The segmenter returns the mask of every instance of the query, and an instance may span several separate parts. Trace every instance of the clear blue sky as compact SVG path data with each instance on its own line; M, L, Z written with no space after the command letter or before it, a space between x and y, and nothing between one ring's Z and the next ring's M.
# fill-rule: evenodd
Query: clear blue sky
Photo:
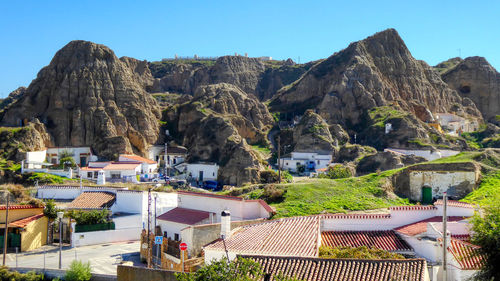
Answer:
M59 1L1 0L0 8L0 97L4 97L19 86L28 86L41 68L49 63L55 52L72 40L83 39L107 45L119 56L130 56L138 59L157 60L177 54L183 56L215 56L245 52L252 56L271 56L277 59L291 58L303 62L324 58L345 47L351 42L362 39L374 33L391 27L397 29L414 56L432 65L458 55L460 48L462 57L478 55L483 56L496 68L500 70L500 1L464 1L456 0L412 1L337 1L296 1L292 0L282 1L273 0L261 1L189 1L113 1L109 0Z

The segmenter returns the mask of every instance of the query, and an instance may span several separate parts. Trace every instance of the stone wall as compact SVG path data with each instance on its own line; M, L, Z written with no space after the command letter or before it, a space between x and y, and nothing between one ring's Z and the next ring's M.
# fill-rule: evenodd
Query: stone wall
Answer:
M122 265L118 265L117 270L117 281L127 281L144 280L167 281L176 281L175 272L171 271L164 270L158 269L150 269L142 267L126 266Z
M476 172L460 171L413 171L409 173L410 181L410 199L417 201L422 201L422 187L427 186L432 188L432 196L433 198L442 196L444 192L448 191L448 195L456 199L460 199L464 197L474 189L476 185Z

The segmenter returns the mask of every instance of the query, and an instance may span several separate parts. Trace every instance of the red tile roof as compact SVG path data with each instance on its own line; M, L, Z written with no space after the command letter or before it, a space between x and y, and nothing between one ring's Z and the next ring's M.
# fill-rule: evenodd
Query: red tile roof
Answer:
M453 200L448 200L447 205L453 207L457 207L474 209L475 207L475 205L464 202L457 201ZM439 199L433 204L436 205L443 205L443 200Z
M432 210L437 209L435 206L431 205L413 205L411 206L395 206L389 207L390 210L401 211L407 211L424 210Z
M109 207L113 204L116 198L116 194L109 192L83 192L70 203L67 208L74 209L95 209Z
M148 159L137 155L121 154L120 153L119 157L123 157L129 159L131 160L129 161L137 161L142 163L153 164L157 164L157 162L153 160Z
M427 271L426 270L427 264L425 259L384 260L343 259L331 259L288 257L250 256L241 256L253 260L261 265L265 274L271 275L271 280L276 280L275 277L281 273L287 277L294 277L300 280L309 281L321 281L325 280L346 281L383 281L387 280L396 281L425 281Z
M309 216L307 217L302 217L284 218L251 225L243 226L235 229L234 232L225 242L228 251L235 252L239 254L284 256L317 257L319 248L320 224L320 216ZM224 251L223 241L220 239L204 247L205 250L213 250Z
M16 227L23 228L25 227L32 222L44 217L44 214L42 213L43 214L39 214L21 219L14 221L9 223L9 227Z
M209 218L210 214L209 212L202 211L184 208L176 207L157 217L158 220L163 220L182 224L193 225L202 221Z
M241 197L231 196L225 195L221 195L210 193L195 192L185 191L177 191L178 194L206 197L215 198L221 199L238 201L253 202L258 202L264 209L270 213L273 213L274 211L265 201L261 199L247 200Z
M481 268L484 264L484 260L483 256L479 252L480 247L466 242L455 239L451 239L450 244L448 250L453 256L463 270L477 270Z
M43 209L43 207L39 207L32 205L9 205L9 210L16 209ZM6 205L0 205L0 210L6 210Z
M321 217L325 219L390 219L392 215L388 214L322 214Z
M442 216L436 216L431 218L410 224L396 228L395 230L399 233L407 235L412 236L423 233L427 231L427 223L432 222L442 222ZM448 217L448 222L453 222L460 221L466 219L463 217L452 216Z
M451 237L454 239L460 240L465 242L469 242L471 238L472 237L468 234L462 234L458 235L454 234L451 234Z
M124 162L122 163L118 162L114 162L110 164L109 164L102 168L102 170L115 170L113 171L120 170L134 170L141 164L137 162Z
M355 247L366 246L372 248L376 248L388 251L412 251L412 248L393 231L330 231L321 233L322 243L323 246L328 246L333 248L342 247Z

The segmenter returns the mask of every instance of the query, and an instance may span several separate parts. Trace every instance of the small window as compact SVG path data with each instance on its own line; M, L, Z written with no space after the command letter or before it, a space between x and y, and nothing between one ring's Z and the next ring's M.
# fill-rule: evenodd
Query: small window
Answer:
M286 162L285 165L288 166L288 162Z
M111 178L114 179L120 179L121 177L121 173L119 172L111 172Z
M215 173L213 171L213 176L215 176Z
M87 174L87 178L92 178L93 173L92 172L88 172Z
M168 237L167 232L168 231L164 231L163 235L164 237Z
M174 239L175 241L179 241L180 239L179 238L179 234L177 233L174 234Z
M320 160L317 160L317 164L319 165L320 164Z
M96 170L94 173L94 178L97 178L98 177L98 173Z

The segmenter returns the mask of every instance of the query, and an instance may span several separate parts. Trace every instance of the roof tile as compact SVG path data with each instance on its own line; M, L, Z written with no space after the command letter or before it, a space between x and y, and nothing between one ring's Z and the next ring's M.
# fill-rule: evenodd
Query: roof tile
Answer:
M44 217L44 214L42 213L43 214L39 214L28 217L11 222L9 224L10 227L16 227L23 228L25 227L32 222Z
M263 255L284 256L316 257L318 252L319 238L319 228L320 220L319 216L309 216L307 217L302 217L284 218L251 225L248 225L235 229L233 235L225 241L226 246L229 251L245 254ZM204 249L224 251L223 241L219 239L206 246Z
M294 277L300 280L311 281L329 280L344 281L381 281L385 280L398 281L422 281L426 279L426 270L427 264L425 259L384 260L343 259L329 259L311 258L289 257L251 256L247 256L243 255L242 257L254 260L261 265L265 274L271 275L271 280L276 280L275 277L281 273L287 277Z
M193 225L202 221L210 217L210 213L208 212L197 210L176 207L157 217L158 220L170 221L172 222L190 225Z
M68 206L69 209L97 209L101 208L110 207L114 202L116 198L116 194L109 192L102 192L83 192L71 202Z
M376 248L387 251L412 251L412 248L393 231L330 231L321 233L322 243L323 246L328 246L333 248L342 247L355 247L366 246L372 248Z
M481 268L484 264L484 258L479 251L480 247L457 239L452 238L450 242L450 246L448 247L448 251L451 252L455 259L463 270L476 270Z
M123 157L129 159L131 160L129 161L137 161L142 163L153 164L157 164L157 162L153 160L149 159L136 155L124 154L120 154L119 157Z
M447 202L447 206L453 207L457 207L474 209L475 207L475 205L464 202L457 201L453 200L448 200ZM439 199L433 204L436 205L443 205L443 200Z
M396 228L395 230L399 233L411 236L415 236L415 235L423 233L427 231L427 223L432 222L442 222L442 216L436 216L431 218L420 221L410 224ZM458 216L449 216L448 218L448 222L453 222L460 221L466 218Z

